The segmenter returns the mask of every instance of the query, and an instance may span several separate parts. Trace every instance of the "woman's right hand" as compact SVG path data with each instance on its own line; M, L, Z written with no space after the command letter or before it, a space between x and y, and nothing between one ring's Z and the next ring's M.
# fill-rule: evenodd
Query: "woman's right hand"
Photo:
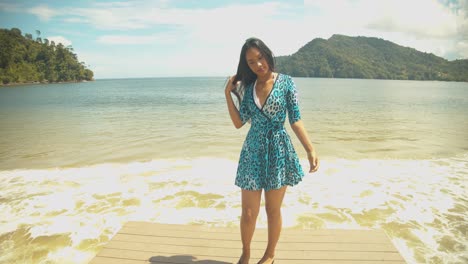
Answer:
M308 160L309 160L310 168L309 173L313 173L317 171L319 167L319 163L320 163L317 155L315 151L315 150L310 151L312 152L307 152Z
M230 93L231 92L235 89L236 85L233 84L234 81L236 77L236 75L234 75L230 77L226 85L225 90L226 93Z
M241 119L240 116L239 112L237 109L233 100L231 92L233 92L237 85L232 83L236 80L236 75L229 77L225 89L225 95L229 113L231 119L235 127L238 128L242 127L244 124Z

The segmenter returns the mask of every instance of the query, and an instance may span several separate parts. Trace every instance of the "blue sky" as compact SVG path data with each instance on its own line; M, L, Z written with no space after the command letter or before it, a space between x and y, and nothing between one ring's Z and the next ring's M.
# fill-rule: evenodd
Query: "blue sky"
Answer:
M41 37L72 46L80 61L86 62L97 78L157 77L170 76L225 76L235 73L241 45L248 37L255 36L260 38L278 55L290 55L315 37L328 38L334 34L378 37L453 60L468 57L468 0L306 0L302 1L218 0L158 0L136 1L61 1L57 0L41 1L1 0L0 5L0 28L19 28L22 32L36 35L36 30L41 30Z

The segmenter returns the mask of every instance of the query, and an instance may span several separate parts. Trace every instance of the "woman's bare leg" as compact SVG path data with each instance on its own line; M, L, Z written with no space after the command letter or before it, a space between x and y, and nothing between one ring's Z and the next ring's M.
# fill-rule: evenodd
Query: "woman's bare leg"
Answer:
M242 211L240 224L242 244L243 244L243 252L242 257L240 263L244 264L249 262L250 257L250 247L256 224L256 220L259 212L261 197L262 190L254 191L242 190Z
M281 208L283 200L286 190L286 186L276 190L272 190L265 192L265 204L268 221L268 244L263 257L259 263L269 263L274 258L276 246L279 239L282 227L282 223Z

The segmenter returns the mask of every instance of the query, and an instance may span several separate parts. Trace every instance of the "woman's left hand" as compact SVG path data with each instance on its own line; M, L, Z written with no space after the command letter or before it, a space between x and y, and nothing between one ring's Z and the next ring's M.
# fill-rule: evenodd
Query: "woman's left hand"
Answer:
M310 166L309 174L317 171L319 167L319 160L317 155L315 151L315 150L312 151L307 153L308 158Z

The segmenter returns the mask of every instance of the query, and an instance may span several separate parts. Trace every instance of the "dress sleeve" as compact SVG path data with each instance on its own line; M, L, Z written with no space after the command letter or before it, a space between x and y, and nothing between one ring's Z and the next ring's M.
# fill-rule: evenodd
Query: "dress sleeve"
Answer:
M240 104L239 111L240 116L242 123L243 124L244 124L248 121L249 121L251 117L251 113L250 109L248 105L248 101L245 95L244 97Z
M298 97L296 87L294 82L290 76L287 77L286 86L287 84L286 94L287 108L289 121L291 125L300 120L301 116L299 108Z

